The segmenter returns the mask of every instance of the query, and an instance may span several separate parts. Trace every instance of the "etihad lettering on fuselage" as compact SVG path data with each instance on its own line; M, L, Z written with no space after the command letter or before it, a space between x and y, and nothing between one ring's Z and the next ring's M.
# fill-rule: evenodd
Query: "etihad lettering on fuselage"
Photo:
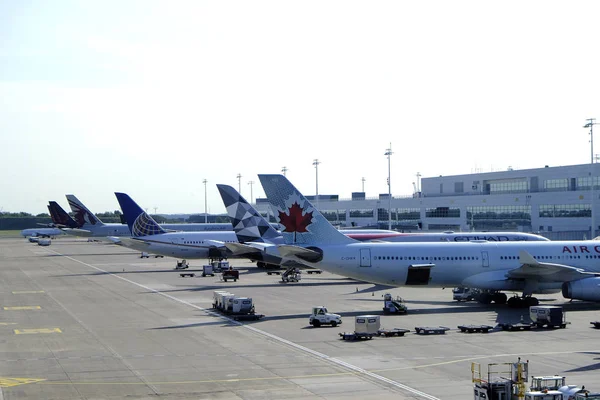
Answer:
M596 253L600 253L600 245L597 245L590 248L589 247L584 245L579 245L581 246L565 246L564 245L562 253L577 254L588 254L593 252Z
M500 235L495 236L477 235L468 235L466 236L458 236L454 237L454 241L457 242L469 241L480 240L492 241L496 242L511 241L511 240L508 236ZM525 241L528 239L523 236L516 236L512 238L512 241Z

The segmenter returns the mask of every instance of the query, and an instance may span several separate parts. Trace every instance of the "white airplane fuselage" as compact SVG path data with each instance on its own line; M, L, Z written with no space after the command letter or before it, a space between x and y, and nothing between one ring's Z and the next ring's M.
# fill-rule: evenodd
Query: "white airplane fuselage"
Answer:
M216 250L217 242L237 242L237 237L233 231L223 231L221 232L175 232L132 238L121 238L121 244L126 247L136 250L170 257L188 259L197 259L208 258L211 248Z
M583 268L588 272L600 272L600 242L590 241L575 241L559 242L547 241L529 242L495 242L437 243L354 243L341 245L313 246L321 249L323 257L319 262L301 262L327 271L359 280L390 286L402 286L411 285L409 278L409 269L430 268L430 273L424 282L414 283L414 275L412 284L434 287L444 287L465 286L496 290L522 290L526 281L516 280L507 280L506 273L520 266L519 252L525 250L540 262L567 265L573 267ZM536 293L559 290L562 282L550 281L544 282L543 276L537 286Z

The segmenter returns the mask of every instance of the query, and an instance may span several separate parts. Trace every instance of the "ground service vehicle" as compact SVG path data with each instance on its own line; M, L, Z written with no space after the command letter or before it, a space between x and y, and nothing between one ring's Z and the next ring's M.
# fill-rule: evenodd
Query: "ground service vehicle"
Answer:
M231 269L227 269L229 270L223 270L221 274L222 274L222 280L226 282L230 279L232 279L234 282L238 280L239 278L239 271Z
M457 287L452 290L453 296L453 300L459 301L467 301L476 300L478 295L480 294L480 290L474 288L462 287Z
M481 366L477 363L472 363L471 369L474 386L474 400L582 400L586 398L598 398L583 387L575 385L566 385L566 378L558 375L532 377L531 385L527 391L526 385L528 378L528 362L523 362L519 360L515 363L488 364L487 378L481 375Z
M329 313L325 306L318 306L312 308L312 313L309 318L309 324L315 327L319 327L322 325L330 325L334 327L343 323L340 315L338 314Z
M403 302L402 298L398 297L394 300L389 292L383 295L384 299L384 305L383 310L384 314L389 314L393 313L402 314L407 314L408 310L407 306Z
M566 320L566 316L561 306L547 306L549 305L541 306L530 306L530 317L533 325L539 328L543 327L554 328L565 328L568 323Z

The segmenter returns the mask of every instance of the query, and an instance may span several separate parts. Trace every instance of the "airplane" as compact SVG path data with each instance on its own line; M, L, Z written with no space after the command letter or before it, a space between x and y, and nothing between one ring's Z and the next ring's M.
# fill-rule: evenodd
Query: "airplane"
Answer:
M487 291L481 302L487 303L494 302L515 307L538 305L538 300L532 294L561 292L565 298L589 301L600 301L600 245L595 241L523 241L491 242L483 240L464 242L387 243L383 242L360 242L341 233L282 175L261 174L259 178L267 197L283 229L282 234L286 244L266 247L264 251L336 274L367 282L389 286L455 287L460 286L478 288ZM516 296L509 299L503 291L522 291L522 297Z
M203 258L222 259L232 255L223 244L229 242L237 242L237 236L232 230L226 231L209 231L199 232L189 231L169 232L163 228L125 193L116 192L115 194L119 203L131 234L130 238L121 237L112 239L116 243L140 251L171 257L185 259L199 259ZM269 225L269 229L263 231L256 229L252 232L247 232L248 239L260 241L262 236L275 230Z
M116 223L104 223L73 195L69 193L66 197L74 215L74 218L78 225L78 227L65 231L73 235L87 237L106 237L110 236L117 237L127 237L131 236L129 228L126 224ZM183 223L179 224L162 224L161 226L164 230L169 231L231 231L231 224L227 223Z
M344 234L357 240L366 241L380 240L388 242L428 242L433 241L464 242L476 240L484 240L496 242L515 241L549 241L549 239L537 234L521 232L455 232L451 231L441 232L417 232L405 233L388 230L368 229L364 230L358 229L340 229Z
M225 245L235 254L257 262L257 267L266 268L280 268L284 260L280 257L265 254L261 249L272 244L283 244L283 236L276 231L264 236L260 242L253 241L244 233L249 230L266 229L269 224L265 218L250 204L244 199L238 191L229 185L216 184L239 242ZM390 230L370 229L339 229L347 236L362 241L387 241L391 242L402 241L464 241L468 238L472 240L481 240L488 237L490 241L528 240L549 240L541 236L532 234L524 234L512 232L502 233L488 233L478 232L457 234L453 232L405 234ZM288 260L283 266L294 267L304 267L306 266Z
M45 227L39 228L28 228L21 231L20 234L24 237L38 237L53 238L60 235L62 235L65 233L61 229L57 228Z

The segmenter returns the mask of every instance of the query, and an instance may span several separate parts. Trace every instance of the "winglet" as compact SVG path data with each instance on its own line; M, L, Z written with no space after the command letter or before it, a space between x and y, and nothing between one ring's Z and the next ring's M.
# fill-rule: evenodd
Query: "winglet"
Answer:
M149 236L158 234L167 233L161 226L136 203L131 198L130 196L124 193L115 192L115 194L119 203L125 219L133 237Z
M241 194L232 187L227 185L218 184L217 186L226 209L239 243L252 242L268 242L272 243L282 237L259 212L241 196Z
M268 199L279 222L284 228L282 232L286 244L313 245L329 245L355 243L357 241L348 237L334 227L330 223L289 181L284 175L262 175L258 174L259 178Z

